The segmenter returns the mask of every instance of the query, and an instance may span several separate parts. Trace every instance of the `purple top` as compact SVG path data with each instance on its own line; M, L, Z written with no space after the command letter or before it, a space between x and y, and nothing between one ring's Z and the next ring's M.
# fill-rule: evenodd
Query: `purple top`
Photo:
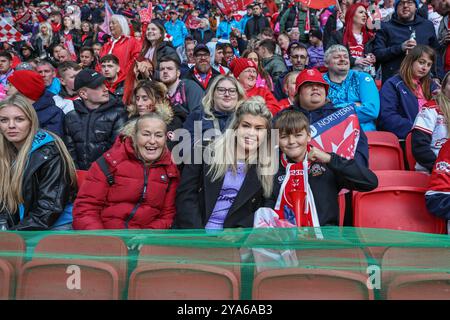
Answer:
M229 211L241 187L246 175L244 163L238 163L236 175L229 169L225 175L223 185L221 189L214 208L209 220L204 229L222 230L224 222Z

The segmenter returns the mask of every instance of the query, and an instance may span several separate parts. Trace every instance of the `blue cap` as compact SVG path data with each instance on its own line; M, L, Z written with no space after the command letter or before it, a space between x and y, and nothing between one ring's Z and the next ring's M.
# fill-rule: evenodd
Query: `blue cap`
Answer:
M400 2L400 0L395 0L394 3L395 12L397 11L397 7ZM414 0L415 4L416 4L416 8L419 9L419 0Z

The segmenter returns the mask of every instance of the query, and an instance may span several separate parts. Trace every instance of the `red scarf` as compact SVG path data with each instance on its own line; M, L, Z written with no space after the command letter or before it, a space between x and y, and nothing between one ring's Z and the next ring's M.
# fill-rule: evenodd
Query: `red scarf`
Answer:
M208 85L210 78L211 80L212 74L212 70L210 69L204 80L202 78L196 68L194 67L193 73L196 78L202 85L204 89L206 89Z
M307 153L303 162L295 163L289 163L285 154L282 154L281 159L282 164L286 169L286 174L282 183L274 210L279 216L282 219L292 220L292 214L295 218L295 225L303 227L320 227L319 223L313 195L308 182L308 174L310 163L307 159Z

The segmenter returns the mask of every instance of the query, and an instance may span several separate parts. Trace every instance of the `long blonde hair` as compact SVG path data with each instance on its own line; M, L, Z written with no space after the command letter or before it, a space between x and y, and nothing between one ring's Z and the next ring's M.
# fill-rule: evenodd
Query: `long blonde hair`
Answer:
M226 75L220 75L215 77L209 88L206 93L202 100L203 109L206 116L205 118L211 120L216 119L213 113L214 105L214 93L217 88L221 82L226 80L230 81L234 85L237 90L238 100L236 109L238 108L239 104L243 102L246 97L245 91L242 86L235 77Z
M31 149L34 138L39 129L39 123L37 115L31 103L24 97L20 94L16 94L0 102L0 110L8 106L14 106L18 108L23 112L30 122L30 131L21 148L17 150L14 145L5 138L3 134L0 134L0 210L7 210L12 213L16 212L19 204L23 203L24 199L22 194L24 173L29 159L29 153ZM75 165L67 149L61 139L53 133L45 131L53 137L56 145L62 157L64 165L64 174L61 180L69 174L71 186L76 190L77 186L76 172Z
M246 171L251 164L256 164L256 169L259 180L261 183L265 198L271 195L273 183L273 168L274 164L273 157L273 151L271 147L271 126L272 114L268 109L263 98L258 96L255 96L242 103L237 109L225 133L218 138L206 148L207 153L212 156L211 161L211 165L207 173L211 178L213 182L224 177L227 171L231 169L235 175L237 171L236 146L237 141L235 133L242 121L243 116L247 115L258 116L265 119L267 132L266 137L259 147L257 152L246 159ZM264 173L268 168L272 169L271 174Z
M46 22L41 22L39 25L37 38L38 37L40 37L43 41L44 44L48 46L50 45L53 38L53 33L52 28L50 23ZM42 34L41 28L45 25L47 28L47 35Z

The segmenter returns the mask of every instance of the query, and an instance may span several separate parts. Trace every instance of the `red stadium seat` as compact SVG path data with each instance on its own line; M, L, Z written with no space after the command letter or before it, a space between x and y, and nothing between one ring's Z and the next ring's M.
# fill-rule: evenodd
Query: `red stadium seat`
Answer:
M0 258L9 262L13 268L17 271L22 266L24 257L24 253L26 246L25 242L22 237L15 233L9 232L0 232Z
M450 267L450 250L447 248L432 248L421 247L415 248L391 247L384 254L382 260L382 289L383 297L389 300L450 300L450 275L448 271Z
M353 221L355 227L370 228L380 228L409 231L431 233L445 233L446 226L445 221L434 216L428 212L426 208L424 195L427 190L429 175L420 172L402 171L376 171L379 181L378 188L370 192L363 193L359 192L354 192L353 202L354 214Z
M138 300L142 299L157 300L239 300L240 270L240 260L239 251L234 248L195 248L181 247L143 246L140 253L138 266L133 272L130 278L128 296L128 300Z
M367 262L363 251L358 248L352 248L348 249L340 249L330 250L326 249L312 250L297 250L296 253L299 260L299 266L292 268L265 270L257 274L254 280L253 287L253 299L258 300L301 300L328 299L335 300L339 299L352 300L374 300L374 295L373 290L367 287Z
M77 178L78 189L79 188L80 188L84 181L86 177L88 171L82 170L76 170Z
M411 142L412 137L412 133L410 132L407 136L405 142L405 147L406 157L410 172L411 171L415 171L415 167L416 161L413 155L412 150L412 140Z
M368 139L369 153L369 168L372 170L404 170L403 152L400 145L397 137L393 133L381 131L370 131L366 133Z
M125 287L127 272L127 261L128 249L120 238L109 236L77 235L50 235L41 240L35 248L33 259L22 267L19 279L19 285L17 291L17 299L114 299L120 299L122 291ZM81 284L81 288L69 288L67 283L71 273L69 267L79 268Z
M0 259L0 300L7 300L11 298L13 294L14 282L14 270L12 266L8 261L1 258Z
M25 249L26 247L25 243L22 237L14 233L8 232L0 232L0 299L8 299L14 296L14 292L16 283L16 275L23 263Z

